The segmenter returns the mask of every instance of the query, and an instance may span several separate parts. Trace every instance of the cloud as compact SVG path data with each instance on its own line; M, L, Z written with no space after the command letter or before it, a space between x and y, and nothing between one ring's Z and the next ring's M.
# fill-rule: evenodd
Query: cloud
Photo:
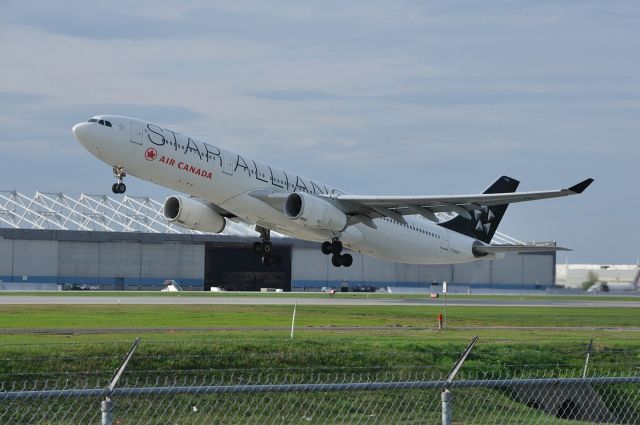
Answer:
M14 114L16 110L35 105L39 102L41 102L46 99L46 96L39 94L20 92L4 92L0 91L0 113L6 116Z
M0 92L0 105L5 105L9 106L14 105L19 105L32 104L44 100L46 97L40 94L29 93L23 92Z
M319 90L259 90L246 93L250 96L265 100L280 101L316 101L321 100L325 101L332 100L338 100L344 97L325 91Z
M11 108L13 115L0 117L0 125L3 129L0 133L0 153L6 157L15 156L32 159L50 159L69 154L84 154L82 148L76 144L71 134L71 127L78 122L83 121L94 115L103 114L115 114L142 118L164 124L183 125L203 117L200 113L184 107L167 105L98 104L70 105L57 105L44 102L37 102L28 95L17 93L5 96L0 92L0 108ZM20 102L20 98L27 101Z
M197 34L198 30L192 26L174 19L153 18L142 15L120 12L128 8L119 7L114 3L107 4L98 2L88 5L84 2L73 1L65 3L65 7L51 7L50 3L46 2L38 7L32 4L19 6L16 14L7 20L9 24L30 26L47 32L75 37L104 40L180 37Z
M375 95L361 95L349 94L341 95L319 90L261 90L249 92L246 94L263 100L300 102L301 101L336 101L387 102L410 104L428 105L442 107L453 105L485 105L508 104L546 104L551 103L558 104L567 103L606 102L616 101L627 102L640 102L640 91L631 90L617 91L595 91L567 90L566 88L526 89L494 89L490 87L473 87L463 91L455 90L421 90ZM462 80L461 85L466 84Z
M335 38L346 35L352 27L343 19L338 19L334 16L318 15L311 16L298 14L294 16L278 13L286 5L279 5L274 9L265 9L260 13L250 8L245 9L235 8L228 5L177 4L173 2L155 2L147 7L134 6L128 3L96 2L89 4L76 0L66 1L63 7L51 7L50 3L42 2L40 6L17 4L14 10L14 16L6 21L12 25L22 25L40 29L49 33L96 40L184 39L211 36L230 36L234 38L262 39L265 43L296 44L298 40L290 38L293 32L306 39ZM165 11L161 13L149 9L150 7Z
M141 118L160 123L168 123L183 124L193 120L201 119L205 115L194 110L183 106L165 105L119 104L94 104L88 105L74 106L75 109L87 109L92 108L96 110L112 111L112 113L122 115ZM100 112L107 115L110 112Z

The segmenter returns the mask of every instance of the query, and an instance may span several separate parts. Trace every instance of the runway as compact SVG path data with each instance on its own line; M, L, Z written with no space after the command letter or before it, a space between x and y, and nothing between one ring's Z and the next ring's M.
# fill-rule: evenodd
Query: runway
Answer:
M0 305L291 305L295 304L321 306L441 306L445 303L443 297L436 300L413 298L402 299L394 298L355 298L337 297L317 298L288 296L284 297L234 297L230 296L214 297L174 296L170 297L160 296L46 296L0 296ZM561 307L580 308L601 307L624 308L640 308L640 301L590 300L579 299L575 300L560 299L556 300L552 297L543 300L513 299L493 299L489 297L480 299L454 299L446 301L448 306L499 307Z

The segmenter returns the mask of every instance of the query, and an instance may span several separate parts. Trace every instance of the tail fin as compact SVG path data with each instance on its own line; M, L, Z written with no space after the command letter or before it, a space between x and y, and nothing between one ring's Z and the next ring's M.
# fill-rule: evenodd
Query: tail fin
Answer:
M507 210L508 204L490 206L483 206L479 209L472 212L472 221L460 216L458 216L446 222L440 224L441 226L465 235L479 240L485 243L490 243L505 212ZM490 186L483 192L484 194L499 193L510 193L515 192L519 184L519 181L506 176L501 176Z

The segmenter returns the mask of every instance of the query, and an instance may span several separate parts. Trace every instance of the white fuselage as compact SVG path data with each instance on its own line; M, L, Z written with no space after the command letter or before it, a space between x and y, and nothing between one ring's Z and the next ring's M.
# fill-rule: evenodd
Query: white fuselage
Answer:
M479 260L472 252L474 239L444 228L420 216L405 216L406 225L387 218L374 219L376 230L361 223L350 225L339 236L331 231L314 229L287 217L285 213L252 196L252 192L263 189L282 193L303 192L314 194L342 194L340 190L294 173L221 148L198 139L137 119L109 115L94 118L108 120L112 126L108 127L94 122L80 123L73 129L76 136L86 149L109 165L122 167L131 175L196 197L214 204L235 215L242 221L259 225L296 238L320 242L340 236L345 246L354 251L390 261L418 264L450 264ZM491 259L496 257L488 256L480 259Z

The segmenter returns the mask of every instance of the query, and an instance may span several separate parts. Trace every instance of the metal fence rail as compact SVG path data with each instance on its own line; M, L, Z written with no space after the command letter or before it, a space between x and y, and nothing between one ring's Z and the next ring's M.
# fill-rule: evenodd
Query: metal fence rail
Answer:
M60 397L101 397L157 395L196 394L260 393L291 393L316 392L361 391L400 390L429 389L475 388L505 388L517 386L537 387L542 386L568 386L591 385L640 384L640 377L602 377L580 378L523 379L483 380L453 381L455 382L439 381L370 382L337 383L295 384L235 385L181 386L116 388L111 390L102 388L0 392L0 400L9 400Z
M322 424L345 423L438 423L501 424L539 424L591 423L640 424L640 376L600 377L583 378L479 379L448 382L443 380L373 382L336 382L289 384L181 385L151 386L129 386L126 380L121 388L84 388L0 391L0 423L42 424L99 423L101 416L104 424L127 424L266 423L318 423ZM60 384L53 379L52 385Z

